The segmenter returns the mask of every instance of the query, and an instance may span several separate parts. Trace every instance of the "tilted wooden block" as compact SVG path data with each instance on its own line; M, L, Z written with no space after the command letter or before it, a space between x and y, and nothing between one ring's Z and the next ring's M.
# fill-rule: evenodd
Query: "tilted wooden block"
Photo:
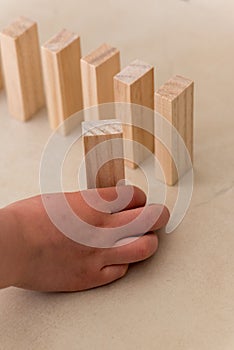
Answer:
M9 111L14 117L22 121L25 121L31 118L44 104L44 96L40 52L37 26L36 22L26 18L20 17L3 30L0 35L1 41L2 62L6 89L8 101Z
M101 121L83 122L82 124L83 140L85 160L87 183L87 188L99 188L115 186L117 185L119 181L124 180L125 176L123 146L123 134L121 122L114 120L105 120Z
M120 70L120 53L117 49L110 46L106 44L103 44L97 49L88 55L82 58L81 61L82 78L83 86L84 108L87 108L101 104L114 102L113 78ZM104 119L98 111L92 118L99 119ZM86 113L86 120L90 120L89 116ZM105 118L109 118L106 115Z
M64 122L67 118L83 109L83 102L81 81L80 60L81 56L80 39L78 35L67 30L65 28L42 46L42 51L43 67L48 113L51 128L55 130L60 124Z
M194 82L191 80L180 76L176 76L171 79L155 93L155 110L163 116L171 125L175 127L179 134L183 139L192 161L193 159L193 123L194 101ZM178 179L178 171L170 153L173 152L176 156L180 174L184 174L188 169L189 165L188 158L186 158L186 152L179 145L178 137L171 128L170 133L166 132L168 138L167 142L171 149L170 152L156 136L155 141L155 153L164 173L166 183L169 185L173 185L177 183ZM157 121L156 117L155 130L155 135L158 131L161 135L166 128L161 121Z
M114 86L115 102L122 102L140 105L139 107L133 106L128 107L121 104L116 106L116 118L120 119L123 123L124 139L129 139L136 142L136 143L127 144L125 148L125 157L131 160L126 160L127 165L134 168L146 158L149 153L145 150L147 149L153 153L154 151L154 117L153 113L154 107L154 68L150 65L139 60L135 60L114 77ZM140 145L146 146L146 149L140 147Z

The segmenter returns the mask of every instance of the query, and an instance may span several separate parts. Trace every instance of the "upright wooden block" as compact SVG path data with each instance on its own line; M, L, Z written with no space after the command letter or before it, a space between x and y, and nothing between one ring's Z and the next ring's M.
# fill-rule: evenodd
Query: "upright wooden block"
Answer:
M146 149L153 153L154 151L154 116L152 112L154 109L154 68L150 65L139 60L135 60L114 77L114 86L115 102L122 102L139 105L139 107L131 106L128 107L121 104L116 106L116 118L120 119L123 122L124 138L137 142L134 144L132 143L125 148L125 154L126 158L131 160L126 160L126 164L134 168L146 158L149 153ZM139 145L145 146L145 149Z
M3 86L3 80L2 71L1 56L1 51L0 54L0 90Z
M7 94L9 110L14 117L22 121L25 121L31 118L44 104L44 96L42 75L41 62L39 43L37 25L34 21L23 17L20 17L3 30L0 35L1 39L1 44L2 60L6 90Z
M106 44L103 44L96 50L81 59L82 80L83 84L84 108L87 108L101 104L114 102L113 78L120 70L120 53L117 49L110 46ZM99 112L92 116L95 120L103 119ZM86 120L90 120L92 118L86 113ZM105 118L109 118L106 115Z
M122 126L120 122L116 120L110 120L106 121L100 121L84 122L82 123L83 135L83 140L85 160L87 183L87 188L99 188L115 186L117 185L119 181L124 180L125 176L123 146L123 135Z
M83 104L81 80L80 61L81 56L80 39L78 35L67 30L64 29L43 45L42 50L43 67L48 113L50 124L52 129L56 129L62 122L75 113L83 109Z
M194 82L191 80L180 76L176 76L171 79L155 93L155 110L163 116L171 125L175 127L179 134L183 139L192 161L193 159L193 122L194 100ZM177 159L177 165L179 168L179 173L184 175L189 166L188 158L186 156L186 152L179 145L178 137L171 128L168 136L168 132L166 132L169 139L167 141L171 149L170 152L159 139L155 138L155 154L164 172L165 180L168 185L173 185L177 183L178 179L178 172L171 155L173 151ZM156 122L156 133L158 132L162 135L166 128L161 121Z

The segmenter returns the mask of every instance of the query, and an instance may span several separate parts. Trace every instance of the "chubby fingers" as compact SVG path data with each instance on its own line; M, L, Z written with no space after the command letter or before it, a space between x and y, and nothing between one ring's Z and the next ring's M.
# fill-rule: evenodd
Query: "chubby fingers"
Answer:
M144 207L136 208L112 214L108 216L105 222L105 229L110 229L110 234L113 234L115 237L115 242L116 242L124 238L143 235L150 231L154 231L160 229L166 225L169 219L170 215L168 209L163 205L157 204L153 204Z
M98 189L98 192L103 199L109 202L111 208L111 202L115 201L115 207L112 208L112 213L113 213L134 208L141 207L145 205L147 199L145 193L139 188L135 186L128 185L126 186L122 186ZM125 202L124 200L126 198L130 199L126 206L125 204L124 206Z
M109 213L114 213L135 208L144 206L146 202L146 196L144 192L136 186L132 186L128 185L129 186L121 186L105 188L93 189L88 190L80 192L83 198L83 200L97 211Z
M154 233L149 233L141 237L131 238L127 240L125 239L119 242L119 246L111 248L105 250L104 255L105 253L105 265L111 265L128 264L138 262L146 259L152 256L156 251L158 247L158 236Z
M131 238L132 242L127 244L121 242L123 245L117 247L106 249L104 251L104 265L101 270L101 274L102 284L106 284L114 281L124 276L127 272L129 264L145 260L153 255L156 251L158 247L158 239L156 233L150 233L142 237Z

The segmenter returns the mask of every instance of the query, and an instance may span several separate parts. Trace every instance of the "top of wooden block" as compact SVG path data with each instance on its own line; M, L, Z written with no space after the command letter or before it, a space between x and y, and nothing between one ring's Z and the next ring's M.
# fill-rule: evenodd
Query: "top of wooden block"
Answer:
M153 69L153 66L142 61L138 59L136 60L135 60L126 67L119 73L114 77L114 78L127 84L131 84L138 80L139 79L151 70Z
M166 82L156 93L156 94L161 96L171 101L178 97L184 90L193 84L193 80L189 79L178 75L174 77Z
M103 44L98 48L97 49L81 59L91 65L96 66L98 66L106 61L118 53L119 53L119 50L107 44Z
M79 38L79 37L76 33L70 32L70 31L66 29L62 29L61 31L49 40L43 45L43 48L47 49L53 52L58 52L62 50L68 46L75 40Z
M85 136L95 136L108 135L119 134L123 132L122 126L121 122L115 119L111 119L109 120L89 121L82 122L82 134Z
M16 38L23 34L24 33L34 25L36 24L36 22L28 18L21 16L11 23L5 28L1 31L1 34L3 34L12 38Z

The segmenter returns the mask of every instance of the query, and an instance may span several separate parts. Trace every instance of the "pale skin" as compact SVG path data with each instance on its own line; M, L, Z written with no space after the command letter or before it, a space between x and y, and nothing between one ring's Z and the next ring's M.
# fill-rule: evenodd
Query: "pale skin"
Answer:
M51 221L44 207L41 195L14 203L0 210L0 288L12 286L26 289L46 292L79 291L96 287L110 283L122 277L127 273L129 264L145 260L153 255L158 247L158 239L155 231L165 226L169 219L169 213L166 207L156 204L145 207L146 195L139 189L133 186L133 197L129 204L120 211L115 212L111 211L104 213L92 208L85 202L81 192L67 193L66 197L74 212L80 216L83 220L96 227L109 228L117 228L130 222L142 212L143 208L146 209L140 220L144 221L149 219L153 212L159 213L151 229L145 234L127 244L105 248L94 248L75 242L64 235ZM107 208L117 196L115 188L98 189L101 197L107 201ZM121 192L120 197L125 195L125 191ZM56 195L49 195L56 200ZM90 189L89 195L93 195Z

